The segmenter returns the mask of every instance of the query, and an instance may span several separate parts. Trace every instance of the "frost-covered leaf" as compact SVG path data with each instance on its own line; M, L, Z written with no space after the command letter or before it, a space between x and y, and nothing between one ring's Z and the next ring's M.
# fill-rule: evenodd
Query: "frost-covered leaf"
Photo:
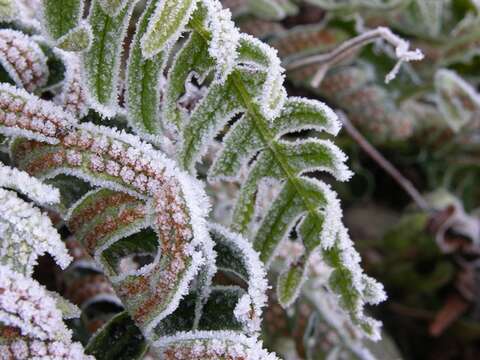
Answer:
M184 297L175 312L167 317L156 327L155 333L158 337L171 336L179 332L191 331L192 329L203 330L226 330L245 331L245 325L236 318L234 311L241 298L245 295L245 291L241 288L237 286L222 286L216 285L211 287L207 299L203 302L199 314L198 303L198 298L194 292Z
M298 297L306 277L306 270L304 261L290 265L285 271L283 271L280 275L278 279L277 290L277 297L279 302L284 308L288 308Z
M225 81L227 77L233 69L237 55L237 49L240 36L239 31L231 20L231 14L229 10L223 8L218 0L204 0L203 2L207 11L206 26L209 32L209 54L216 62L216 79L220 82ZM191 25L198 26L198 23Z
M49 74L46 57L36 42L21 32L9 29L0 29L0 63L17 86L23 87L28 91L32 92L46 84Z
M60 93L52 101L61 106L66 111L72 114L76 118L80 118L86 115L88 110L88 98L86 88L83 81L81 60L78 55L56 49L55 52L62 60L65 67L65 72Z
M235 313L235 309L236 309L243 296L245 296L245 291L237 286L214 286L207 301L202 308L202 315L198 325L198 329L211 331L216 330L235 330L240 331L245 330L245 323L238 319Z
M166 126L175 126L179 131L182 127L184 118L183 110L177 105L181 97L186 91L186 84L190 79L191 73L202 79L206 76L214 64L213 59L210 58L208 51L208 45L198 33L192 33L186 44L182 48L175 58L172 66L169 72L164 97L162 113L163 121Z
M234 310L235 316L240 323L245 324L246 329L251 332L259 331L260 327L262 310L266 303L267 299L266 295L267 287L266 273L262 263L260 261L258 255L253 249L251 244L239 235L231 232L219 225L211 225L210 230L212 238L215 243L215 250L219 252L218 255L217 265L219 269L230 271L238 275L246 281L248 287L247 294L243 295L240 299Z
M122 312L113 318L90 339L85 351L97 359L107 359L130 360L142 359L148 349L147 343L141 332L130 317L127 312Z
M149 19L148 26L141 39L141 46L143 54L147 59L168 48L177 41L180 36L182 31L196 7L197 0L160 0L157 3L154 13Z
M22 359L34 358L40 354L51 359L86 359L93 360L91 356L84 355L82 346L78 343L73 343L71 339L72 334L62 321L62 313L56 306L56 302L43 287L34 280L13 271L8 267L1 265L0 270L0 322L4 333L9 333L9 337L2 337L2 343L0 347L2 354L7 356L7 358Z
M82 21L79 25L71 30L63 36L56 41L56 47L57 47L66 51L71 51L78 52L86 50L91 46L93 36L90 25L86 22Z
M93 0L88 19L91 28L93 37L92 44L88 51L84 52L83 55L87 87L92 99L93 107L105 116L112 116L116 113L119 87L120 64L123 50L123 42L125 37L128 23L136 0L128 0L127 4L116 16L112 16L105 13L97 0Z
M118 201L119 193L109 194L107 190L105 196L109 201L99 202L101 193L88 194L78 202L69 219L75 229L76 222L80 227L92 216L101 219L98 230L86 244L96 259L111 276L111 280L135 321L148 337L161 319L174 311L183 295L187 293L189 284L204 261L201 249L209 239L204 218L209 207L200 185L185 173L177 169L174 163L134 136L90 124L77 125L68 115L52 104L7 85L2 85L0 95L1 110L8 111L10 102L15 99L21 100L20 112L16 113L19 118L29 120L27 109L36 109L40 112L47 112L45 122L55 119L55 126L50 134L59 138L46 138L54 145L29 140L17 141L11 150L17 166L36 176L48 178L62 173L79 177L95 185L123 192L121 200L132 205L113 209L113 213L120 216L121 221L102 212L102 207L112 207L110 201ZM152 263L139 269L120 272L107 263L106 254L114 250L116 243L121 248L122 239L149 225L152 225L161 240ZM14 130L26 137L47 140L40 135L46 124L40 122L36 128L25 131L18 128L30 124L3 123L2 132L10 134Z
M254 13L257 16L270 20L280 20L288 16L295 15L298 10L297 6L289 0L249 0L249 4L250 11Z
M383 286L371 278L364 274L360 266L360 257L353 247L353 244L345 228L340 228L335 242L331 248L321 250L324 261L334 269L329 278L329 285L332 290L340 296L340 306L349 313L353 323L361 329L374 340L380 339L379 329L381 325L379 322L369 317L364 314L364 306L367 304L378 304L386 299Z
M120 11L124 9L129 0L98 0L98 1L105 13L111 16L117 16Z
M279 278L280 301L286 306L293 302L302 285L307 265L314 254L321 253L332 270L328 287L338 298L355 325L373 338L377 337L377 324L363 313L364 304L383 300L382 287L363 274L341 219L340 205L333 191L315 176L326 171L342 182L350 176L343 153L325 136L340 131L333 111L322 103L299 98L287 98L282 67L275 50L253 38L239 33L228 10L223 9L218 0L150 1L146 3L130 47L127 73L120 70L128 23L136 0L92 0L88 20L92 33L92 47L83 53L87 91L83 97L77 71L66 62L66 74L60 94L54 100L58 106L6 84L0 85L0 133L20 137L11 142L12 163L36 177L52 179L62 174L79 177L97 188L86 193L74 203L66 216L69 228L106 274L135 324L164 358L194 358L277 359L260 348L256 339L241 334L258 333L267 285L264 266L258 257L270 264L280 244L295 231L305 250L302 266L292 268ZM240 183L240 191L234 214L233 228L243 234L253 234L253 245L240 236L218 226L210 229L215 242L210 239L205 220L208 213L208 202L199 183L151 146L128 134L89 123L74 121L84 113L87 92L92 99L87 103L106 117L124 111L117 106L125 102L130 125L142 136L156 142L164 129L172 138L172 151L182 168L192 170L223 129L223 145L207 176L211 180L236 178ZM267 203L259 204L260 184L275 184L279 192ZM217 266L224 273L219 275L239 282L242 287L210 285ZM165 64L169 66L165 92L160 92ZM123 74L126 78L126 96L119 97ZM262 3L286 5L290 2L271 0ZM297 133L309 129L308 135L299 137ZM64 203L69 205L83 190ZM182 33L189 33L188 39L180 41ZM214 246L220 256L215 260ZM221 332L222 328L239 332ZM320 139L311 135L321 133Z
M207 93L191 115L188 122L183 130L183 144L180 156L180 162L187 168L191 168L194 164L206 150L205 146L225 125L233 116L246 110L251 111L250 106L255 104L267 119L271 119L275 117L282 107L285 100L285 90L281 85L283 81L283 74L278 60L273 51L259 41L249 37L241 37L238 60L245 65L233 75L228 77L225 82L214 82L209 88ZM250 92L250 99L254 104L245 103L244 93L238 89L236 82L240 80L244 80L249 89L241 89ZM225 100L225 94L229 95Z
M83 8L84 2L81 0L43 0L41 9L42 15L42 25L48 38L54 42L70 33L73 29L77 27L83 14Z
M70 263L71 259L64 244L49 218L38 209L18 197L14 192L0 189L0 260L1 264L10 266L20 272L26 275L31 275L33 271L33 267L36 263L37 258L47 252L51 254L59 265L64 268Z
M273 353L269 353L261 347L263 345L254 338L251 338L237 332L221 331L195 331L191 332L185 332L176 334L170 337L164 337L154 343L153 346L161 355L165 359L171 360L202 359L219 359L226 358L234 360L248 359L249 360L275 360L279 359Z
M12 189L25 195L29 198L40 204L52 205L60 201L60 193L55 187L42 183L37 179L29 175L25 172L4 165L0 163L0 187Z
M231 117L241 110L238 97L234 90L233 81L227 80L224 85L219 83L211 85L207 93L202 101L191 116L188 123L183 130L183 145L179 161L187 168L192 168L205 150L205 146L208 142L224 125ZM225 99L225 93L229 95Z
M162 72L166 59L166 55L163 51L148 59L145 59L142 54L141 39L147 30L147 27L153 13L162 0L151 0L148 3L138 23L135 35L131 46L128 67L127 65L126 94L126 100L128 112L127 116L130 124L139 133L155 135L159 135L161 130L161 124L159 116L160 108L160 87L162 83Z
M75 123L72 117L50 103L42 100L8 84L0 83L0 108L2 111L0 114L0 132L8 136L23 136L51 143L59 143L57 138L71 130L71 124Z
M0 0L0 21L11 21L15 19L17 15L18 8L17 8L14 0Z
M308 341L307 346L313 343L320 343L325 340L324 336L328 336L334 350L330 349L330 354L335 352L340 356L353 356L354 359L363 360L373 360L378 358L366 347L366 343L375 344L365 339L360 331L352 324L344 310L339 305L336 296L325 288L324 277L323 273L313 277L305 286L303 293L305 298L314 308L316 312L313 320L318 323L318 327L322 328L322 333L319 337L315 332L314 338L310 337L304 341ZM379 358L381 359L385 356L385 352L381 352ZM322 350L326 350L324 346L320 346ZM323 269L324 272L329 270Z
M351 174L345 164L346 156L330 141L309 137L288 142L283 137L306 129L335 135L340 130L335 114L326 106L319 102L298 98L286 99L283 83L283 71L275 51L257 40L247 36L240 36L237 48L235 65L224 81L215 81L210 84L206 94L184 123L180 156L180 162L184 167L193 171L195 164L206 151L206 147L231 119L240 114L234 125L228 129L223 141L223 146L209 172L209 179L231 179L237 177L243 168L248 168L246 179L242 182L233 216L233 229L244 234L250 232L256 207L258 187L262 182L274 180L280 184L281 191L261 221L253 244L260 252L262 260L269 264L274 257L279 244L290 235L292 229L297 231L306 249L305 264L315 252L329 249L339 242L338 237L340 233L343 245L350 241L341 223L341 208L334 192L324 183L306 175L315 172L328 172L341 181L347 180ZM343 298L349 299L352 291L355 295L352 301L343 304L356 324L374 339L378 337L377 324L369 321L363 313L363 306L367 301L363 286L350 276L352 272L363 279L361 268L352 266L349 256L358 256L349 246L338 246L343 260L337 263L330 262L338 273L347 273L339 282L333 277L332 283L345 283L332 289ZM298 280L284 300L287 305L294 301L304 277L291 275ZM213 40L201 23L192 20L190 25L207 43ZM379 299L383 297L381 288L377 294ZM285 284L283 275L281 281Z
M446 69L439 69L435 75L435 86L438 98L438 105L444 119L451 128L456 132L473 121L476 117L480 116L480 95L474 88L454 72Z

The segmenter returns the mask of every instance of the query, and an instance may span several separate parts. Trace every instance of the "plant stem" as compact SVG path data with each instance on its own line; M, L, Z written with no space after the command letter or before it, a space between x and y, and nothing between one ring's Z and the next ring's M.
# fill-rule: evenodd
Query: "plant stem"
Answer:
M343 112L337 111L339 118L342 122L346 131L357 144L389 175L395 180L412 199L420 209L427 212L430 210L427 202L417 189L414 186L411 181L407 179L374 147L367 140L354 126Z
M349 57L356 51L362 47L379 39L383 39L396 48L395 52L398 59L397 63L390 73L386 76L385 80L387 83L394 78L402 62L414 60L420 60L424 57L420 50L410 51L408 42L391 32L391 30L385 27L379 27L375 29L367 31L355 37L344 42L331 51L325 54L316 54L293 62L285 67L288 70L293 70L305 66L317 63L320 67L311 82L311 86L318 87L327 71L334 65Z

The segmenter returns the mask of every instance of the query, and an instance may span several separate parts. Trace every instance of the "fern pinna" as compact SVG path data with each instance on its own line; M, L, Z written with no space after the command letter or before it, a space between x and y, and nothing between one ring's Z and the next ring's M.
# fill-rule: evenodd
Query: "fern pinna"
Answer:
M76 240L80 242L107 276L135 326L128 325L129 317L121 313L92 338L86 352L101 358L121 353L128 341L109 346L109 336L127 336L136 326L142 331L134 336L139 345L129 358L141 358L146 350L142 335L154 353L168 359L212 358L253 359L276 359L275 355L263 350L258 339L267 288L266 271L284 242L295 233L303 245L303 254L279 275L276 286L278 299L285 308L294 303L306 279L312 257L327 264L331 272L323 287L337 296L340 314L361 334L379 340L379 323L365 315L364 305L378 303L385 298L382 286L363 273L358 255L341 220L341 206L333 190L318 177L324 171L343 182L351 175L345 164L346 157L324 134L336 135L341 128L334 112L321 102L300 98L288 98L284 86L284 74L275 51L255 38L240 33L218 0L151 0L141 4L133 0L44 0L37 4L39 18L26 21L23 2L7 1L2 13L13 7L0 33L0 59L5 80L0 86L0 132L9 139L8 161L17 168L60 188L61 200L48 209L59 214ZM240 183L230 229L209 222L210 205L202 182L234 181ZM261 214L257 199L260 185L272 184L278 192ZM208 172L196 169L210 145L222 143ZM58 178L66 175L87 182L91 186L82 192ZM222 285L212 278L222 272L237 279L234 285ZM2 247L11 246L14 236L2 235ZM133 14L136 26L131 42L128 29ZM4 265L17 269L10 252ZM295 136L303 130L310 130L318 136ZM3 314L2 324L11 325Z

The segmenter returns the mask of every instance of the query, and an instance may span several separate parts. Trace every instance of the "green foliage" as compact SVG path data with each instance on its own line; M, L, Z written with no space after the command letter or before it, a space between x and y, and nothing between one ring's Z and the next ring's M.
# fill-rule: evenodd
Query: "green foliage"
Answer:
M123 51L123 42L125 37L129 19L136 0L128 0L126 6L115 16L106 13L98 1L94 0L92 3L88 20L92 30L92 35L94 40L90 49L83 54L84 63L86 75L86 83L95 109L106 116L110 116L115 115L118 98L119 84L119 75L121 59L121 55Z
M45 30L52 39L56 40L64 36L77 26L83 14L83 1L79 0L46 0L42 2L42 9L43 13Z
M142 51L144 57L149 58L157 54L161 51L175 43L180 35L180 31L186 24L191 14L195 8L196 0L175 1L173 0L164 0L159 2L151 18L149 18L149 23L145 33L142 35L141 42Z
M277 281L278 300L283 307L292 307L302 292L315 260L323 263L330 271L322 282L323 290L338 301L331 303L340 318L360 336L378 340L380 323L367 316L364 306L385 300L382 286L363 273L357 253L342 222L341 204L328 182L348 180L352 173L348 170L344 153L329 139L341 130L336 114L322 102L299 97L288 97L284 83L285 73L275 50L260 41L240 32L217 0L150 0L138 7L135 0L94 0L88 3L88 18L83 20L83 1L42 2L42 28L31 28L51 40L44 43L39 37L21 34L21 40L31 43L44 67L44 81L31 85L16 79L14 71L6 71L16 85L0 84L0 132L11 138L9 163L59 188L61 200L49 209L56 214L64 232L72 235L89 256L93 274L102 271L111 283L111 288L91 291L100 296L111 290L103 326L90 340L86 351L98 358L142 358L148 347L164 358L214 358L277 359L265 351L257 339L261 328L262 312L267 303L267 272L286 243L295 237L303 253L281 272ZM203 188L224 181L239 185L229 228L209 223L209 202ZM247 4L265 19L280 19L297 13L294 2L269 0ZM121 303L126 311L112 318L111 303ZM271 199L262 203L262 192L266 185L272 189ZM69 269L70 276L86 277ZM63 64L62 71L54 68L53 63ZM347 36L341 31L335 39ZM137 26L129 26L133 17Z
M123 312L114 317L90 339L88 346L86 348L87 353L93 355L97 359L111 360L116 359L129 360L142 359L148 348L148 346L142 334L129 316L127 312Z

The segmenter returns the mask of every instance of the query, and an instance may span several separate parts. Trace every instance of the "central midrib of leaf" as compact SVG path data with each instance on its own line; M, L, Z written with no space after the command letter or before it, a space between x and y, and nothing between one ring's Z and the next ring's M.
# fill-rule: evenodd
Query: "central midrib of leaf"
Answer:
M100 52L97 61L98 68L100 68L102 61L104 57L105 41L108 25L109 27L110 17L106 15L106 21L105 21L100 42ZM101 76L96 76L96 80L95 82L97 94L100 98L100 93L102 93L102 99L99 101L103 102L104 101L103 96L104 95L102 90L100 89L102 88L101 83Z
M262 115L260 114L256 104L254 104L240 76L234 71L231 75L234 85L244 104L251 116L250 118L254 120L254 125L258 131L265 145L279 164L285 174L287 179L291 184L300 196L308 213L315 217L318 217L315 204L310 200L299 181L293 169L289 164L286 156L279 147L275 140L274 136L268 128ZM200 34L207 43L211 38L210 34L206 31L201 23L192 18L190 22L191 27Z
M142 102L141 111L142 119L144 119L144 121L145 126L147 131L152 134L156 133L155 132L155 129L153 124L149 121L145 121L145 119L149 119L149 115L150 109L147 110L147 100L145 95L147 92L147 87L148 81L145 79L149 80L148 76L143 76L141 82L142 82L141 91L141 104ZM145 61L142 65L143 73L147 75L148 71L144 70L149 68L150 62L149 60L145 60Z
M66 21L62 21L60 24L60 28L61 28L60 32L63 34L67 34L65 33L68 32L68 26L66 23ZM68 19L68 16L66 16L65 11L64 11L66 7L64 4L61 4L60 6L59 4L61 17L63 19Z
M288 181L290 182L301 197L307 211L313 215L317 216L316 207L310 200L307 194L303 191L303 187L299 182L295 172L289 164L286 156L279 147L275 140L274 136L268 128L263 117L259 112L257 108L257 105L252 102L250 95L249 95L243 82L238 74L234 72L231 76L235 86L251 116L254 121L254 124L258 131L264 143L277 161L281 167L286 176Z

